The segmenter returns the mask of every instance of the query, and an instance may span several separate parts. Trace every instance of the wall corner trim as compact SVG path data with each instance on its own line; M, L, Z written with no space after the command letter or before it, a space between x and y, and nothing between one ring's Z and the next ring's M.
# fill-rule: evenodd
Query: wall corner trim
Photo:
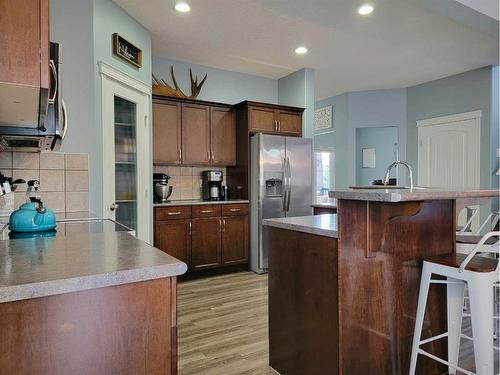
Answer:
M100 74L126 85L135 90L148 95L151 95L152 91L152 88L143 82L134 78L129 75L102 61L98 62L99 70Z

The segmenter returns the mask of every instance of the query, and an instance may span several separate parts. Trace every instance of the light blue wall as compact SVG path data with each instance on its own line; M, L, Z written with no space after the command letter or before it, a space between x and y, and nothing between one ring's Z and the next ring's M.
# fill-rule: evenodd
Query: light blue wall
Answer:
M500 185L499 181L500 177L496 175L496 171L500 168L499 158L497 155L497 150L500 146L499 144L500 140L500 131L499 133L500 121L500 66L495 66L492 70L492 79L491 110L491 132L490 136L491 146L491 158L492 188L498 189ZM493 210L499 210L499 200L495 199L493 202Z
M316 150L326 150L334 148L335 153L335 189L341 189L348 188L349 184L347 179L348 173L348 161L350 157L350 152L347 141L349 133L348 118L348 94L342 94L316 102L315 107L317 109L329 106L333 106L333 119L335 131L321 134L315 134L314 139L314 146Z
M151 84L151 42L149 32L110 0L50 0L51 40L61 42L63 50L63 90L69 116L69 129L61 150L62 152L89 153L90 195L90 209L95 214L102 215L102 200L103 178L101 104L101 86L97 63L103 61L145 83ZM112 35L115 31L120 33L143 50L143 68L138 70L112 55Z
M395 149L394 145L398 142L398 128L394 126L388 127L378 127L356 128L356 185L368 185L374 180L383 178L386 172L387 166L391 164L395 159ZM365 148L374 148L376 156L375 159L375 168L362 168L362 150ZM395 177L395 171L393 168L391 177Z
M315 73L313 69L305 68L279 79L278 82L278 100L279 104L294 106L305 108L303 116L303 137L312 138L314 131L314 108L315 104L314 100L315 78Z
M62 47L63 64L62 68L63 74L62 90L68 113L68 131L61 148L61 152L82 153L89 153L89 167L90 183L89 187L90 199L90 209L97 214L100 214L102 198L102 176L100 150L100 128L95 120L94 89L95 91L94 65L93 0L50 0L50 37L52 41L59 42Z
M490 188L493 169L491 165L492 153L490 140L491 130L491 99L492 89L491 85L492 73L491 66L475 70L407 88L407 97L408 126L407 133L407 160L413 165L417 165L418 157L418 136L416 121L420 120L478 110L482 110L481 125L481 150L480 161L481 165L480 180L481 188ZM418 181L417 170L414 177Z
M189 72L190 67L194 76L198 75L199 82L207 73L207 79L202 88L200 94L197 99L211 101L233 104L246 100L274 103L278 103L278 85L277 80L246 74L224 70L167 59L157 57L153 57L152 66L153 72L157 78L162 78L173 87L173 83L170 74L171 65L173 66L176 79L180 87L185 94L190 95L191 91Z
M400 158L404 160L406 152L406 89L392 89L390 90L375 90L347 93L329 98L316 102L315 108L321 108L329 105L333 105L335 133L315 134L314 140L315 148L334 147L336 156L335 183L338 189L346 188L356 183L356 128L393 126L398 128ZM406 182L406 178L402 176L402 182Z

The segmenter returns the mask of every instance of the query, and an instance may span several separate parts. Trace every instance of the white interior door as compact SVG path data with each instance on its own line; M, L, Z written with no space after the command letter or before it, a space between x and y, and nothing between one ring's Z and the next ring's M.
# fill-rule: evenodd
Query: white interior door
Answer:
M418 134L418 186L457 189L480 189L480 131L481 111L470 112L418 121L417 120ZM458 223L465 224L465 218L461 216ZM473 226L479 224L474 222Z
M110 218L132 229L138 238L151 243L150 235L152 202L150 197L151 167L149 149L150 140L149 113L150 109L149 100L149 95L138 82L106 65L101 64L102 80L102 115L103 137L103 210L105 218Z

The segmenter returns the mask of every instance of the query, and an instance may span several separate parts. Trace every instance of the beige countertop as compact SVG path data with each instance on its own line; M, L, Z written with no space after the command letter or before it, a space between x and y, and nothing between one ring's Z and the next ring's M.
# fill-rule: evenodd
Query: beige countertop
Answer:
M394 189L374 188L372 189L350 189L334 191L329 192L330 198L356 200L390 202L412 201L433 200L440 200L466 198L499 197L499 190L471 190L449 189L422 188L408 189Z
M217 205L224 204L240 204L249 203L249 200L229 200L215 201L193 200L173 200L167 203L156 203L152 206L157 207L182 206L191 205L208 205L213 204Z
M0 303L47 296L130 283L174 276L185 273L187 269L186 264L157 249L125 232L116 232L112 228L102 233L73 233L54 237L19 239L0 241Z
M323 215L279 218L271 219L264 219L262 222L263 225L288 230L336 238L338 237L337 230L337 214L325 214Z

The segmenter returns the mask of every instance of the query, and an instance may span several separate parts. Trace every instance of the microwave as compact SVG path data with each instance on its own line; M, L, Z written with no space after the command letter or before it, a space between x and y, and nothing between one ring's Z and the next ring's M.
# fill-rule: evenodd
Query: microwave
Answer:
M39 111L41 120L34 126L28 127L18 124L13 125L0 123L0 151L22 151L26 152L57 151L60 147L63 140L67 132L68 118L65 104L62 95L62 63L61 46L57 43L50 42L50 70L51 82L47 100L47 108L42 108L44 100L40 100Z

